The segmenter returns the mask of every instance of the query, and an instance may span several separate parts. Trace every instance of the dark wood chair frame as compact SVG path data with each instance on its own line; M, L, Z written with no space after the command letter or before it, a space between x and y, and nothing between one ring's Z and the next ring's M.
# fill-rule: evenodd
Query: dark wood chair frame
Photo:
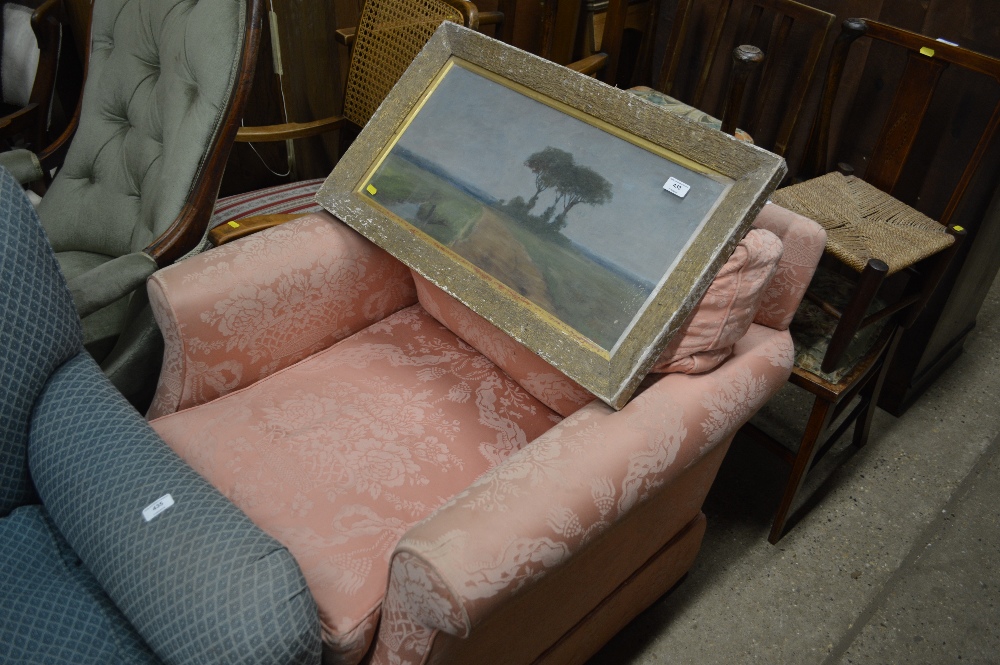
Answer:
M734 67L733 76L736 82L728 84L727 93L720 106L710 109L704 107L705 97L718 54L728 49L722 45L723 37L732 31L735 37L734 44L758 46L766 56L755 91L749 102L753 111L748 120L740 125L755 138L764 118L764 100L770 99L775 88L777 67L788 51L788 39L795 25L809 29L807 54L800 67L774 140L764 147L780 155L786 154L801 114L834 15L792 0L743 0L742 12L734 12L734 0L723 0L710 20L711 29L704 60L698 69L693 92L681 97L676 87L688 36L692 34L695 0L680 0L675 14L656 89L713 115L721 115L723 130L732 134L743 108L742 99L735 93L745 88L750 71L743 72ZM766 41L754 45L753 40L765 11L774 15ZM649 25L656 25L658 20L658 3L653 2ZM644 57L651 60L651 49L644 48ZM735 20L735 29L729 24L730 19ZM652 34L646 40L652 42Z
M40 150L47 145L48 122L55 84L60 46L60 31L66 19L61 0L46 0L33 11L30 22L40 51L34 82L27 105L8 115L0 117L0 136L9 137L20 135L27 139L26 144L29 149Z
M791 469L768 539L776 544L788 526L802 515L789 516L808 471L853 423L853 445L858 449L866 444L879 394L902 333L914 323L957 254L966 231L950 223L1000 123L1000 106L998 102L938 222L956 239L947 249L899 272L906 284L885 308L871 313L872 303L887 284L888 266L880 260L871 259L859 276L855 292L843 312L807 293L825 311L839 320L822 363L822 372L835 370L856 333L863 328L888 319L881 336L868 353L838 384L832 384L811 373L795 367L790 381L817 397L797 453L792 453L751 424L745 431L769 446L790 464ZM863 36L908 49L908 58L864 177L866 181L892 196L914 143L938 81L945 68L952 64L987 75L1000 83L1000 61L965 49L875 21L848 18L834 44L818 113L810 139L804 167L806 174L819 175L827 172L830 156L830 139L834 105L852 43ZM856 397L861 398L820 450L815 447L821 435ZM853 173L853 168L842 164L838 166L843 173Z

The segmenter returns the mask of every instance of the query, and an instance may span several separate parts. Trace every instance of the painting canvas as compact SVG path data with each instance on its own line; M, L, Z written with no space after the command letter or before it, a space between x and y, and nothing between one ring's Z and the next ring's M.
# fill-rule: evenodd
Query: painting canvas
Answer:
M681 118L608 86L454 24L442 24L330 175L317 198L328 210L617 409L623 407L658 354L703 293L785 171L781 158Z
M691 168L563 112L498 81L466 63L451 62L431 93L360 191L366 197L417 228L607 350L613 349L658 285L670 275L671 268L733 182L731 178ZM489 129L495 117L521 118L516 142ZM683 198L663 187L672 178L688 187Z

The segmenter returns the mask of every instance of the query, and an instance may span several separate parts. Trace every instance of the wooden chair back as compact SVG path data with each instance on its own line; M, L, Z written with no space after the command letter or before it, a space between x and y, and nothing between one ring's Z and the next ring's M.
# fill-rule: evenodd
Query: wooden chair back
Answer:
M830 13L790 0L722 0L714 4L703 0L680 0L656 85L660 91L717 117L723 117L728 102L729 86L722 83L728 80L731 60L729 55L737 45L754 45L763 51L766 59L755 84L751 80L746 109L736 109L738 125L752 136L756 144L783 155L787 152L802 111L833 17ZM693 38L707 33L706 41Z
M947 187L941 210L921 210L944 225L950 224L1000 124L1000 60L873 20L848 18L834 44L818 116L811 137L806 162L809 176L826 173L837 156L832 139L835 108L851 46L861 37L886 45L886 50L876 51L873 43L867 63L880 62L902 48L905 59L901 75L894 89L880 75L857 91L854 116L848 115L842 138L848 133L857 138L853 117L867 116L868 124L882 122L874 146L861 177L878 188L916 207L925 208L917 202L929 162L908 159L912 155L926 156L931 148L919 144L936 133L927 133L924 121L946 70L956 68L968 70L996 95L992 110L979 104L979 115L986 118L982 131L961 161L965 165L958 177L948 184L934 183L938 192ZM949 121L956 128L960 123L967 132L970 116L957 117L963 107L952 98L947 100L952 115ZM873 117L872 107L884 107L883 120ZM888 107L876 103L876 91L890 101ZM949 88L944 95L955 92Z

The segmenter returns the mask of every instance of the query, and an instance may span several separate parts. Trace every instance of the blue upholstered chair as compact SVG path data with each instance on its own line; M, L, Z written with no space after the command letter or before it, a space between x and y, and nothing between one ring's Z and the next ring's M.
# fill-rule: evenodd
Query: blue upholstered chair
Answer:
M83 348L81 323L53 252L32 209L12 176L0 167L0 373L0 662L54 665L168 663L319 663L320 633L316 607L292 556L186 465L159 438L113 386ZM158 502L162 511L145 510Z

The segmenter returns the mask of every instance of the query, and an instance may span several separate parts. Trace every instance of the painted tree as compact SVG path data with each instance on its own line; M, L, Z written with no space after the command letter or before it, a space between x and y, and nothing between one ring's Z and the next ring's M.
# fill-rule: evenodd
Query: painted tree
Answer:
M587 167L575 163L572 154L554 147L550 146L529 156L524 163L535 175L535 193L524 205L525 212L530 212L543 192L551 189L555 189L555 199L550 207L536 220L555 230L563 228L566 223L566 217L571 209L579 204L600 205L611 200L613 195L611 183L595 171Z
M536 191L527 202L527 208L530 212L536 203L539 196L545 191L556 185L559 175L571 171L575 166L572 154L550 146L529 156L524 163L535 175L535 183Z
M562 209L551 222L556 229L562 229L566 223L566 216L572 208L581 203L589 205L601 205L611 200L613 196L611 183L595 171L587 167L575 165L573 169L560 177L555 185L557 196L555 205L562 205Z

